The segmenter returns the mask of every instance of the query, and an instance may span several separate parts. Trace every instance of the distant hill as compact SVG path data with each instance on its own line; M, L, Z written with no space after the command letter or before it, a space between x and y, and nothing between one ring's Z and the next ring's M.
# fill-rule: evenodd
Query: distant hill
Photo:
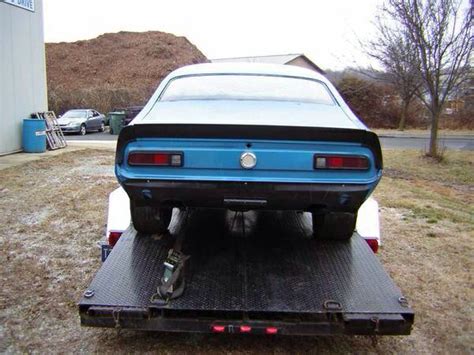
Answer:
M109 33L90 40L85 40L69 43L46 43L46 52L47 74L50 108L59 113L73 107L93 107L105 112L117 106L142 105L147 101L162 79L170 72L179 67L190 64L208 62L207 58L191 43L184 37L178 37L167 33L154 31L139 33L129 32Z

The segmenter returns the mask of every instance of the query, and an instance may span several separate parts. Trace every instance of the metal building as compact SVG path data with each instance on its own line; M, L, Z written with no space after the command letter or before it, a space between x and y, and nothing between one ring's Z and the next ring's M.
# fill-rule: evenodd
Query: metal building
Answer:
M23 119L29 117L32 112L47 111L47 93L43 23L43 13L42 0L0 0L0 155L22 150L21 132Z
M303 54L285 54L283 55L270 55L262 56L244 57L226 58L212 59L211 61L214 63L240 62L259 63L269 63L276 64L291 65L303 67L317 72L324 75L326 73L305 55Z

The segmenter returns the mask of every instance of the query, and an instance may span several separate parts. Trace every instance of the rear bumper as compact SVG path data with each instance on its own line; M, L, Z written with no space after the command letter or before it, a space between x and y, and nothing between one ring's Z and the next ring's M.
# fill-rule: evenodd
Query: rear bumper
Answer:
M349 185L335 184L302 184L280 183L230 182L214 182L202 181L198 182L138 180L124 180L123 186L130 198L138 205L185 207L221 208L239 209L302 210L306 211L317 210L325 210L345 212L356 212L376 185L374 184L353 184Z

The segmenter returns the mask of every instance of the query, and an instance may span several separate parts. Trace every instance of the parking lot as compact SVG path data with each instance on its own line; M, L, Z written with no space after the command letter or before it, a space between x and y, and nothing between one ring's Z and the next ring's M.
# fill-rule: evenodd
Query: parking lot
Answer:
M104 234L108 194L118 186L113 173L113 149L90 150L86 149L63 153L1 171L0 192L0 253L2 287L0 293L0 352L140 352L144 351L173 352L232 352L255 353L280 352L401 352L457 352L468 353L473 350L472 307L473 232L474 179L472 154L462 151L448 152L444 163L434 164L421 157L419 150L388 150L384 152L386 164L385 175L375 194L381 206L383 245L379 256L386 269L408 298L416 313L415 325L411 336L403 337L282 337L167 334L84 328L80 326L76 303L100 266L99 250L95 244Z

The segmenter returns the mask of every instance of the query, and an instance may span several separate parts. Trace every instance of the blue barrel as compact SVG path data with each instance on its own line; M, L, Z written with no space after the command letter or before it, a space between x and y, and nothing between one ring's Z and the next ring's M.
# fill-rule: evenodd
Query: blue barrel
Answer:
M45 121L41 119L23 119L23 129L22 133L23 149L25 152L32 153L40 153L46 151L46 128Z

